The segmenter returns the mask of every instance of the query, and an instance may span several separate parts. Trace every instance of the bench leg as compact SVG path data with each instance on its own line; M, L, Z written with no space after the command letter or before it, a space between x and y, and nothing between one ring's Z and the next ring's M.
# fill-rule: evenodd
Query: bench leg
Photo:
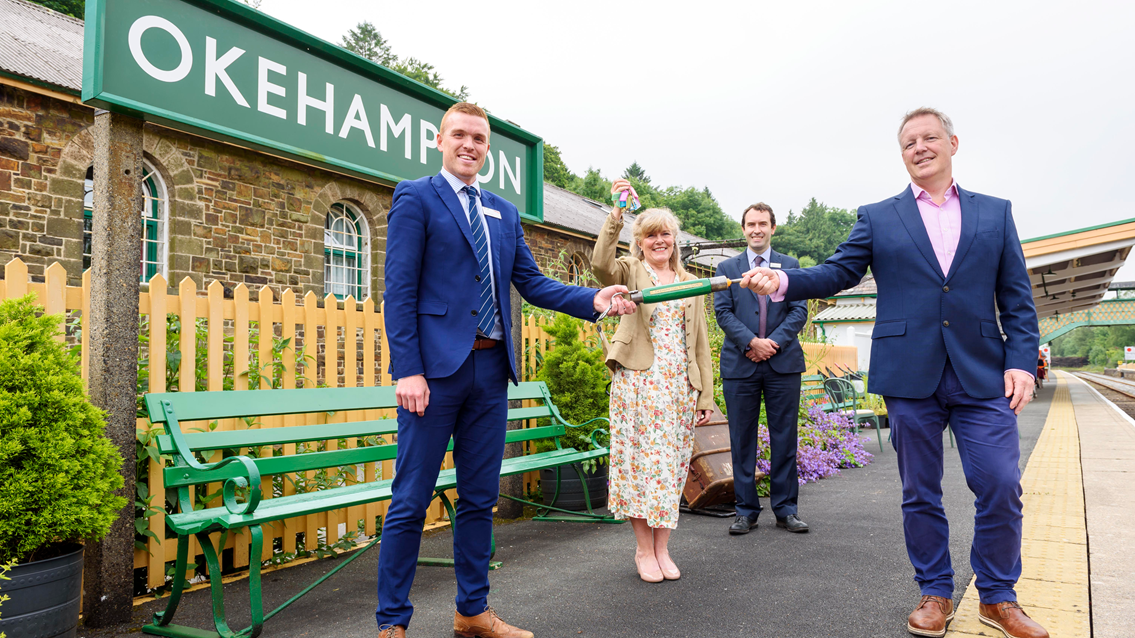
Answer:
M174 616L184 589L185 577L187 569L188 558L189 536L179 535L177 554L171 592L165 610L154 614L153 619L153 625L160 627L168 625Z
M263 623L263 613L260 566L260 558L262 550L263 534L260 525L253 525L248 528L251 538L249 573L249 583L251 626L238 632L234 632L227 623L223 599L223 584L219 556L217 551L213 546L208 534L204 533L197 535L206 560L209 573L214 621L218 634L223 638L247 637L254 638L260 635Z

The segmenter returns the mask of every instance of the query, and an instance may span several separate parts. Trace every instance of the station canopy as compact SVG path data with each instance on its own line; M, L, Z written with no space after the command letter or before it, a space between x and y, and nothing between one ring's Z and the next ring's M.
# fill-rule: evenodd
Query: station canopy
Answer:
M1116 274L1123 265L1135 242L1135 218L1021 241L1031 282L1038 318L1057 317L1098 305L1111 285Z

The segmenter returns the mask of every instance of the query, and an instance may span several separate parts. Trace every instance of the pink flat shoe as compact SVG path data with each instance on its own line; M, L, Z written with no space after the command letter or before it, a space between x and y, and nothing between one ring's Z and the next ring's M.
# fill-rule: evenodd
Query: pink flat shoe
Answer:
M639 556L636 551L635 562L639 577L644 581L650 583L656 583L664 581L664 574L660 571L645 571L642 566L639 560Z

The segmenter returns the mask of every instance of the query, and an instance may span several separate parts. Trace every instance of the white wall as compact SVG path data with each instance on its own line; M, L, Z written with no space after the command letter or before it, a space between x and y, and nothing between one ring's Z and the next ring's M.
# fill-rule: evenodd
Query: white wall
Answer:
M849 323L828 323L823 326L825 335L833 345L846 346L854 346L858 348L859 369L865 371L869 369L871 345L871 335L873 330L874 322L859 322Z

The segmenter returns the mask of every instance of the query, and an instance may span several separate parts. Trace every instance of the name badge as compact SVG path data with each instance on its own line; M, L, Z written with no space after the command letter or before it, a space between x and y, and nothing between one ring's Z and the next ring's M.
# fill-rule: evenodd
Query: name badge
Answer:
M782 264L777 262L770 262L769 267L773 269L776 269L781 268Z
M484 215L498 219L501 219L501 214L498 210L482 207L482 211Z

